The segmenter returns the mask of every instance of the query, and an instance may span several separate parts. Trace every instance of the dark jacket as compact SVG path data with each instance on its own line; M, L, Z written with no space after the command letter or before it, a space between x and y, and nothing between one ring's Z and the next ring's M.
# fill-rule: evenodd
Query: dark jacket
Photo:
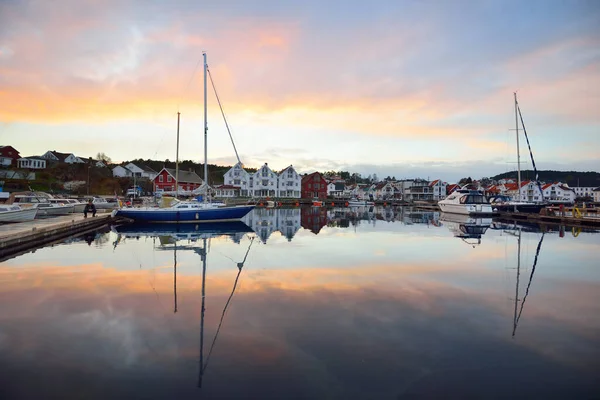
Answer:
M95 213L96 211L95 205L93 204L87 203L84 209L84 213Z

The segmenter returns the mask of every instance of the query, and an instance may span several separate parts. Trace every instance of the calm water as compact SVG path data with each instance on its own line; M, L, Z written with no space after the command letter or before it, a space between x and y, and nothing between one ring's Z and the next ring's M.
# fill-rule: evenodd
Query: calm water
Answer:
M345 210L257 210L246 219L247 225L229 225L210 236L204 227L188 226L188 232L169 232L170 226L135 228L127 227L83 236L0 263L0 399L80 398L91 399L140 398L273 399L558 398L597 398L600 393L600 268L598 261L600 234L575 230L541 232L535 228L493 224L489 221L441 220L438 213L419 213L406 209L363 210L353 214ZM205 270L203 314L203 263Z

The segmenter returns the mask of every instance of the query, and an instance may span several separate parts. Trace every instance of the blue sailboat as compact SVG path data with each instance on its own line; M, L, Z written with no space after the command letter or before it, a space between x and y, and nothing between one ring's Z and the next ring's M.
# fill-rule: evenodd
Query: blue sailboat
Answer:
M220 222L239 220L251 211L255 205L225 206L208 203L206 193L205 193L203 202L181 202L177 201L172 206L165 208L150 207L132 208L123 208L112 211L113 217L123 217L131 219L137 222L183 223ZM207 119L207 68L206 53L203 53L204 67L204 185L208 190L207 143L207 134L208 130Z

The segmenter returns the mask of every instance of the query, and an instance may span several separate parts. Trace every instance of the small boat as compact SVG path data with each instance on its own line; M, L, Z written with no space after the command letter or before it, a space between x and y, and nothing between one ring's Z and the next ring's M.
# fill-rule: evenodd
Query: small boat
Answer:
M85 205L84 203L80 203L76 200L72 199L63 199L52 198L48 199L48 203L55 204L61 206L65 206L65 205L70 207L70 211L68 211L72 213L75 212L83 212ZM81 205L80 207L78 206Z
M488 198L493 210L499 212L510 212L533 213L539 213L547 204L543 203L525 202L512 200L510 197L501 195L495 195Z
M86 205L84 202L79 201L75 199L63 199L69 204L73 204L74 209L73 210L74 213L83 213L84 209Z
M0 205L0 223L11 223L31 221L36 217L38 210L37 208L32 207L24 209L17 205Z
M39 203L32 206L32 208L37 208L38 212L37 217L43 216L47 216L66 215L73 213L74 208L73 204L59 204L47 202L48 203Z
M471 215L493 214L493 210L487 199L485 197L481 192L475 190L463 189L455 191L445 198L445 199L438 202L441 211L448 213Z
M351 206L364 206L373 205L376 204L372 201L362 200L357 199L359 198L353 198L348 201L348 205Z
M109 202L105 199L107 198L99 197L94 197L93 199L93 203L97 210L109 209L110 210L115 209L118 204L114 202Z

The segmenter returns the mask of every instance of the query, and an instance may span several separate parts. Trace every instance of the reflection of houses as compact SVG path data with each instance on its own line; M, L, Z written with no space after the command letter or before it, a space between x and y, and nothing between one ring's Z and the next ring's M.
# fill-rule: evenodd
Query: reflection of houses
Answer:
M155 190L171 191L175 191L175 177L176 173L175 169L163 168L154 179L153 182ZM202 185L203 181L194 171L179 171L178 182L179 190L186 191L192 191L198 188Z
M327 184L323 176L318 172L314 172L303 177L301 182L302 188L302 198L317 199L323 200L327 198Z
M255 208L254 211L247 215L241 220L253 229L265 244L273 232L278 231L290 241L294 236L301 226L300 221L300 208L286 209L264 208Z
M327 209L322 207L311 207L307 208L301 208L301 226L306 229L307 229L316 234L320 232L321 228L327 224Z

